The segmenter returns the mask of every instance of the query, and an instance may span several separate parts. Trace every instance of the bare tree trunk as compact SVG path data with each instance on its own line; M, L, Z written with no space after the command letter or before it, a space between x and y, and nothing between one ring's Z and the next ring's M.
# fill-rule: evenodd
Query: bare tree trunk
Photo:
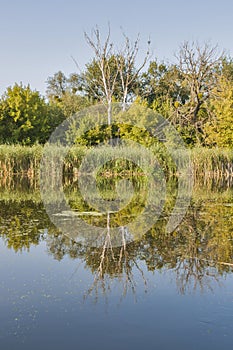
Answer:
M115 88L117 79L119 73L116 64L116 70L112 69L111 58L114 57L113 45L110 41L110 27L108 28L108 32L107 37L103 43L103 45L101 42L99 29L97 28L93 30L94 34L94 40L86 34L88 33L84 33L86 40L89 45L93 50L95 54L95 58L101 74L101 78L96 82L98 89L102 91L103 97L103 102L107 104L107 118L108 126L110 126L112 122L112 98L114 95L116 87Z
M122 110L125 111L126 111L126 106L127 104L126 103L128 91L127 88L126 88L124 92L123 97Z
M108 119L108 124L110 127L112 120L112 101L109 100L108 103L107 113Z

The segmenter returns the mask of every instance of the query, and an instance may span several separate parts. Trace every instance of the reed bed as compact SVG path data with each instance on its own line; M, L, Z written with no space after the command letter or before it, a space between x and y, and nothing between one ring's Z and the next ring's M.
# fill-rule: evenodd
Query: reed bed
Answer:
M233 149L205 148L194 148L191 150L178 150L174 152L173 158L162 148L154 149L153 153L144 149L130 147L126 148L122 147L122 150L112 148L107 145L103 147L91 149L84 147L74 146L69 149L65 150L66 155L63 162L63 170L65 174L78 175L80 167L85 156L85 165L83 169L87 172L102 164L103 168L102 174L107 176L112 173L125 175L151 172L155 159L166 175L174 175L176 171L176 163L182 170L187 163L187 159L190 158L192 166L190 169L193 173L195 178L202 177L207 179L213 177L217 179L233 177ZM44 149L41 145L28 146L14 145L0 145L0 174L1 178L17 175L25 175L29 177L39 177L42 156ZM60 146L52 146L47 154L50 164L49 168L56 172L58 162L60 161L60 153L64 154L64 147Z
M222 148L205 148L199 147L201 148L195 148L191 150L191 158L192 162L193 170L195 177L203 177L207 178L211 177L218 178L225 178L225 179L233 177L233 149Z
M15 174L23 174L34 177L40 168L40 162L43 149L42 145L25 146L19 145L0 145L0 176L12 176Z

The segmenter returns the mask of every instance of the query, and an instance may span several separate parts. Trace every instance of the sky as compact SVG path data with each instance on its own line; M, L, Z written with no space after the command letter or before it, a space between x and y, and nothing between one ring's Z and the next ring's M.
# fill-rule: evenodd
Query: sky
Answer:
M232 37L233 31L233 0L197 0L193 1L185 0L165 0L161 1L153 0L117 0L113 2L105 0L53 0L42 0L38 1L26 0L0 0L0 94L16 82L30 85L34 89L39 90L43 95L45 91L47 78L60 70L67 75L78 70L72 59L73 56L78 63L81 70L85 68L85 63L89 62L94 55L84 39L84 31L90 34L93 27L98 26L104 38L110 22L112 41L120 48L123 42L122 29L133 41L140 32L140 52L137 60L143 59L149 37L151 41L152 59L156 58L170 62L174 62L174 54L178 49L179 45L185 40L196 40L200 42L211 41L212 45L218 44L220 49L225 49L228 54L233 56L233 41Z

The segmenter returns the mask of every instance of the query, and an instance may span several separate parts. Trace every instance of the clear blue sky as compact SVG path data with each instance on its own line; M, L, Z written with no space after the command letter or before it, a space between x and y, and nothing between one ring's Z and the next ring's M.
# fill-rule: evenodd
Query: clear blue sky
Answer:
M82 68L91 59L92 54L83 37L83 30L90 32L92 27L97 23L102 33L106 33L108 20L111 25L113 41L120 46L121 40L121 26L132 40L140 31L142 52L147 48L145 44L149 35L151 39L154 56L163 59L171 60L180 43L185 40L197 40L202 41L211 40L214 44L218 43L220 47L226 49L229 54L233 55L233 0L216 1L206 0L165 0L161 1L153 0L117 0L113 2L105 0L53 0L42 0L38 1L28 0L0 0L0 94L8 86L21 81L25 84L29 83L33 89L37 89L44 93L46 85L44 81L60 69L66 74L74 72L76 68L70 56L73 55Z

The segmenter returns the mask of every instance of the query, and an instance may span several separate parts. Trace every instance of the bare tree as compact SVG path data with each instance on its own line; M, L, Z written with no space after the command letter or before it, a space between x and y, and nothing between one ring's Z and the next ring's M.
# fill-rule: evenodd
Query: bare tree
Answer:
M94 30L93 28L93 34L91 38L86 32L84 33L86 41L93 50L95 55L97 64L101 73L101 80L96 82L101 90L105 98L107 103L108 113L108 125L111 125L112 113L112 100L115 90L116 83L118 75L118 70L113 71L111 68L110 59L114 56L113 47L113 43L110 42L110 25L108 28L108 33L106 38L102 44L101 39L100 32L97 26Z
M127 100L129 92L132 88L136 87L137 82L137 78L138 78L141 71L145 66L149 59L150 53L149 48L150 44L150 40L148 40L148 48L146 54L142 63L136 69L136 59L138 54L139 48L139 34L135 41L131 42L129 38L123 33L124 39L125 37L125 42L122 51L118 53L117 58L117 63L121 82L122 92L122 109L125 110L126 108Z
M139 49L139 35L133 43L123 32L124 40L124 44L122 50L114 50L113 44L110 40L110 27L108 27L108 33L106 38L102 43L98 26L93 31L92 36L89 36L85 31L84 35L87 42L94 52L96 62L101 73L101 78L95 81L104 98L107 103L108 111L108 124L111 125L112 115L112 102L113 96L118 95L122 102L122 109L125 110L129 95L130 95L136 86L139 75L141 71L148 61L149 57L149 51L150 41L148 41L148 50L142 63L136 69L136 60ZM94 94L95 94L94 88L92 89Z
M183 82L181 83L186 85L189 91L189 99L180 112L183 114L183 118L187 120L198 129L198 114L205 101L209 98L211 91L216 83L216 72L217 66L220 62L222 55L218 53L218 46L212 46L208 43L201 45L197 42L190 43L186 41L181 46L177 56L178 62L178 67L181 74Z

